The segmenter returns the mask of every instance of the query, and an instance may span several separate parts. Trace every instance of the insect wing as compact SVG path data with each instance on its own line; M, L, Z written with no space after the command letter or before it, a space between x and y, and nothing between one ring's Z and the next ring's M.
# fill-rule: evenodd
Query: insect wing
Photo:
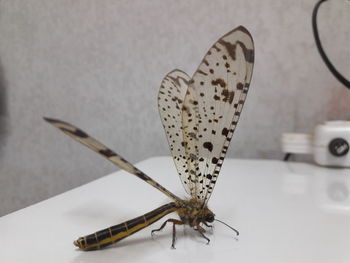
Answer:
M187 162L184 145L182 126L182 111L183 103L187 90L190 78L186 73L180 70L176 69L166 75L161 84L158 95L158 107L160 116L167 138L169 146L178 174L187 193L191 195L191 191L194 187L194 184L189 180Z
M80 129L71 124L60 120L48 118L43 118L48 122L75 140L86 146L94 151L98 153L122 169L136 176L151 185L165 194L174 200L180 201L181 199L162 186L147 175L134 166L119 155Z
M189 174L195 176L195 197L207 202L213 190L231 139L240 116L247 94L252 74L254 59L254 46L252 38L248 31L241 26L228 33L217 41L209 50L200 64L189 85L188 91L184 101L183 112L183 137L184 137Z

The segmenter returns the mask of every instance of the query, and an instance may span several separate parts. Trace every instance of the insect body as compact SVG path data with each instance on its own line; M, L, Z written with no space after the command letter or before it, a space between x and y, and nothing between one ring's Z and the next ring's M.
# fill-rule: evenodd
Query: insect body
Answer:
M75 126L59 120L46 118L44 119L68 135L106 158L121 168L143 180L159 190L174 201L136 218L77 239L74 244L83 250L89 250L98 249L117 242L152 224L168 214L176 211L181 219L169 219L164 222L159 229L153 230L151 234L164 228L168 222L173 224L173 232L172 247L174 247L176 231L175 226L185 224L197 230L199 234L209 242L208 238L203 234L207 231L202 226L207 226L215 220L215 214L208 208L207 204L214 187L231 139L239 119L242 108L246 98L252 74L254 59L254 47L252 37L244 27L240 26L220 38L208 51L192 78L182 71L176 70L169 73L162 81L158 96L158 104L161 120L164 127L173 159L183 185L190 198L186 200L181 199L172 193L117 154Z

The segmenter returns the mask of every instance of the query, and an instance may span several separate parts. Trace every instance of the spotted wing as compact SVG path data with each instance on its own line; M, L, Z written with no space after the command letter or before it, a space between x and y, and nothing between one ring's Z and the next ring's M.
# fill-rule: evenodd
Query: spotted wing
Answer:
M94 151L98 153L122 169L136 176L151 185L165 194L174 200L180 201L180 199L162 186L144 173L123 158L96 140L80 129L66 122L55 119L47 118L43 118L48 122L75 140L81 143Z
M178 174L187 193L191 195L191 189L194 189L194 184L190 179L188 175L187 159L186 158L182 129L182 111L183 103L190 79L190 77L183 71L176 69L166 75L161 84L158 95L158 107L160 116L167 138L169 146Z
M186 153L189 173L195 175L195 193L194 197L207 202L213 190L231 139L239 119L242 108L246 98L252 74L254 59L254 47L252 37L244 27L240 26L222 37L211 47L200 64L191 81L184 101L183 114L183 135L186 147Z

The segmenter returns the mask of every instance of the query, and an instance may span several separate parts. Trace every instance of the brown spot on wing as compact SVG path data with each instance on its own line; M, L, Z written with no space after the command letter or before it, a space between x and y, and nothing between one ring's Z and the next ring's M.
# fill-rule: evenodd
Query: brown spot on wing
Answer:
M226 88L226 82L222 79L219 78L211 81L212 85L219 85L224 88L225 86Z
M243 50L244 55L245 59L247 62L252 63L254 62L254 50L247 49L247 48L241 41L237 41L238 45L239 44Z
M218 159L215 157L212 158L212 163L215 164L219 163L218 162Z
M201 70L196 71L200 74L207 76L207 75L209 75Z
M234 95L234 91L229 91L228 89L224 89L221 94L222 95L224 96L223 101L226 102L230 103L231 104L233 100Z
M210 142L205 142L203 145L203 147L207 149L211 152L212 152L213 148L213 144Z
M225 47L230 57L234 60L236 60L236 44L234 44L227 42L222 39L218 42Z
M222 135L227 136L229 131L228 130L226 127L222 129Z
M113 157L111 156L116 156L116 155L112 150L108 149L101 149L103 150L99 150L99 153L103 155L108 158Z

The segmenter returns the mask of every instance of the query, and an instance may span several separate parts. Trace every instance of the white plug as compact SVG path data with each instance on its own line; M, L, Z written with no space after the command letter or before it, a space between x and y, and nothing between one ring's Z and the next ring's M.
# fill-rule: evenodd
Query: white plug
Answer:
M286 133L282 135L282 151L286 153L305 154L313 154L315 162L320 165L327 166L350 167L350 155L349 151L350 135L350 121L329 121L325 123L317 126L313 135L308 134Z
M282 136L282 151L286 153L308 154L312 154L312 142L313 138L312 135L308 134L296 133L284 133Z

